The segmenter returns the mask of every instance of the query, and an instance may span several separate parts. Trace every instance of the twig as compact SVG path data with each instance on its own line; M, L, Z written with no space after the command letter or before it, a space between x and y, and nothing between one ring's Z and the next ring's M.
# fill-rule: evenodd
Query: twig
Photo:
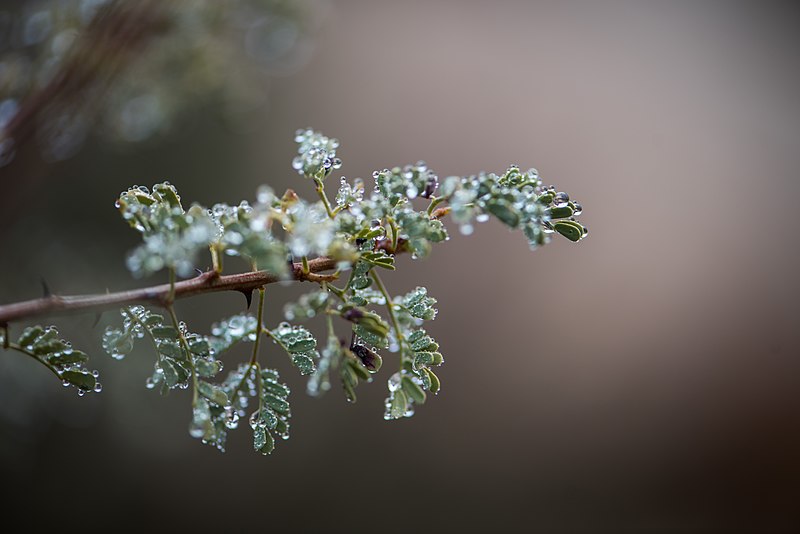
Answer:
M0 326L32 317L94 311L140 303L151 303L166 307L169 303L171 288L170 283L156 286L104 294L65 296L51 295L46 297L0 306ZM179 299L207 293L226 291L247 292L282 280L278 275L265 271L250 272L221 276L214 271L208 271L194 278L174 284L174 298ZM293 263L290 279L297 281L309 281L314 282L327 281L334 275L321 275L317 273L335 269L338 261L325 257L308 260L309 274L304 273L301 263Z

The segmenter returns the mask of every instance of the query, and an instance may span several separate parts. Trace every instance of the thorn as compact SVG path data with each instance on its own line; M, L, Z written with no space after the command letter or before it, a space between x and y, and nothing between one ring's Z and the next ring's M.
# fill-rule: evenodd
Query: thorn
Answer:
M247 305L246 309L250 309L252 301L253 292L254 290L252 289L250 290L240 290L243 295L244 295L246 299Z
M52 294L47 283L43 277L41 277L40 280L42 286L43 292L43 296L46 298L52 296Z
M194 269L198 276L203 274L203 271L201 269L197 268Z

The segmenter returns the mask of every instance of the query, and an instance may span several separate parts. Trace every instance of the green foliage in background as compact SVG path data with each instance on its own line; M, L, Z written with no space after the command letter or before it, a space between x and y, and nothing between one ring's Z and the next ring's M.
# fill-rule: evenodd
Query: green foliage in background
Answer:
M311 130L299 130L295 139L300 148L292 166L317 192L318 201L304 201L291 190L278 197L268 186L259 187L254 201L235 205L217 204L209 208L194 204L186 209L175 187L165 181L149 189L138 185L122 193L116 204L124 220L142 236L142 244L129 254L126 266L137 277L165 270L171 283L161 303L164 315L138 304L121 308L121 323L104 331L103 349L118 361L130 353L141 338L154 349L154 372L146 381L147 387L160 390L191 389L192 397L191 435L224 451L227 434L246 416L253 433L253 449L266 455L273 451L276 437L289 438L290 391L275 371L261 363L284 352L300 375L307 376L307 393L319 397L339 382L348 401L356 402L358 387L388 367L384 419L391 420L408 417L442 387L438 368L445 362L438 342L430 335L430 322L437 317L436 301L422 285L404 295L391 296L379 273L396 270L395 256L407 252L417 259L429 255L435 245L449 239L443 220L452 219L463 235L472 233L474 224L494 217L509 228L520 230L532 249L546 244L556 232L572 242L586 237L587 229L575 219L583 208L552 186L544 186L535 169L523 171L514 165L501 174L487 173L464 177L450 176L442 181L422 163L374 172L374 186L368 190L363 180L340 179L333 204L324 191L332 173L343 165L336 155L338 141ZM284 307L285 321L270 330L263 322L264 288L248 286L244 276L238 289L248 295L257 290L257 311L225 318L212 326L208 335L194 333L176 317L173 305L177 277L191 276L202 252L210 253L213 269L212 276L224 277L224 256L245 258L255 273L267 271L276 279L313 282L317 287ZM33 357L80 393L101 390L95 374L84 368L89 358L59 338L55 327L32 326L12 343L7 327L2 331L2 345ZM222 354L239 343L252 343L251 358L222 377ZM300 321L324 320L327 336L321 344ZM271 339L274 350L260 350L261 339ZM397 354L389 364L386 352Z

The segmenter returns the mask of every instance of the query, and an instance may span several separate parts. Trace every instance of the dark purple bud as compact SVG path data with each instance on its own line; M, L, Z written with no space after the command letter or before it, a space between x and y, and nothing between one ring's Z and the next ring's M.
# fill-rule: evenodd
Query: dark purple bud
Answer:
M430 198L438 187L438 178L435 174L429 173L427 181L424 189L420 196L424 198Z
M361 362L364 367L369 371L373 373L378 371L382 364L382 358L376 353L363 345L351 345L351 350Z

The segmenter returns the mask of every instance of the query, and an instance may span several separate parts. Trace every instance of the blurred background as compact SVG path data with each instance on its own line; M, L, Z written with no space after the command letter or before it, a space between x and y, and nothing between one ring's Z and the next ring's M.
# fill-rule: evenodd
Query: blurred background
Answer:
M370 177L372 170L424 160L442 176L536 166L543 178L582 203L590 237L576 246L562 238L532 254L521 236L491 222L436 248L424 263L401 258L398 272L384 278L393 294L424 284L439 301L439 317L430 328L444 352L443 392L406 421L382 420L386 375L359 389L359 403L350 406L337 388L321 400L309 398L286 358L270 350L263 355L293 386L292 437L267 458L253 452L247 426L232 433L224 456L188 436L190 397L178 391L164 398L143 387L154 361L146 347L119 363L101 354L101 332L117 315L52 318L101 372L104 392L82 398L59 386L45 369L15 353L0 353L0 471L6 491L4 514L35 526L203 531L680 532L793 532L800 528L800 319L796 207L800 150L798 10L787 2L464 2L312 1L3 1L0 11L0 304L40 296L43 278L53 292L67 294L123 289L161 280L133 281L122 260L138 239L119 218L112 202L129 185L171 180L188 203L251 200L259 183L314 194L291 169L294 129L311 126L340 139L346 177ZM244 307L242 295L222 294L178 302L178 313L197 331ZM268 324L280 321L282 304L307 287L268 287ZM235 351L225 360L228 370L248 355Z

